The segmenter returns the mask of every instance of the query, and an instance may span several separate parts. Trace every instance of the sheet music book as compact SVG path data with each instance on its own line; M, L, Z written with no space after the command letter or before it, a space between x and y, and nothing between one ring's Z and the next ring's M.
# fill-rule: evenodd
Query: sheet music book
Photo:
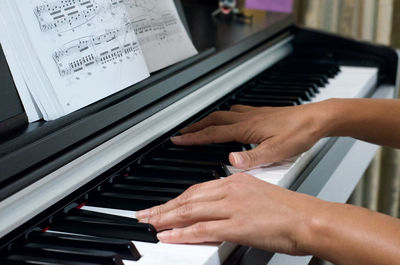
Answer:
M150 73L156 71L194 55L197 53L181 21L173 0L2 0L0 4L0 39L15 82L29 120L34 121L40 119L53 120L93 103L128 87L148 77Z

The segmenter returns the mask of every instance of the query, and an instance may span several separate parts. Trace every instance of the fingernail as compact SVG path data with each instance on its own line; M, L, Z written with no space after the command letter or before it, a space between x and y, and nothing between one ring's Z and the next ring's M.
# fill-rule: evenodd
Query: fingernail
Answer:
M138 219L139 223L149 224L147 223L149 223L149 218L144 218L142 219Z
M180 131L181 133L185 133L185 132L189 131L189 127L186 127L181 130Z
M167 231L164 231L157 234L157 237L160 241L165 242L163 241L168 241L169 238L173 235L173 231L171 230Z
M136 212L136 217L137 219L142 221L144 219L148 219L149 215L150 217L151 211L150 209L145 209L147 210L144 210Z
M243 168L244 164L244 162L243 158L240 154L236 153L232 153L235 164L235 166L239 168Z
M170 138L172 142L176 144L177 143L178 143L182 140L182 136L175 136Z

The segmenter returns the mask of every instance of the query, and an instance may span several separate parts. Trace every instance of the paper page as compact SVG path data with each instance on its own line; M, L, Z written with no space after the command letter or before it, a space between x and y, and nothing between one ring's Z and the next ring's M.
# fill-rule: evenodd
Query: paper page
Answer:
M124 6L113 6L113 0L16 0L15 2L20 12L26 28L42 67L51 83L57 98L65 115L110 95L144 79L149 75L143 55L134 32L133 23L130 19Z
M0 44L1 44L11 72L13 77L14 82L25 111L29 122L33 122L38 120L42 118L40 113L35 106L35 104L30 94L22 73L21 66L18 61L13 50L13 46L8 39L8 31L5 25L6 25L3 19L4 17L0 15Z
M150 72L156 71L190 57L198 53L187 33L179 16L173 0L111 0L114 6L125 6L127 9L134 28L145 57L146 62Z

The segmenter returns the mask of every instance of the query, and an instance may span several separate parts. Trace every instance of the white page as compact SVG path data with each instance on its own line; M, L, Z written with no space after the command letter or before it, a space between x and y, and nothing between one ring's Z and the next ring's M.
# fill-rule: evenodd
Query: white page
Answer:
M126 6L132 22L141 47L143 51L148 68L151 73L190 57L198 53L187 33L179 16L173 0L110 0L114 6Z
M54 89L54 93L61 106L64 115L88 105L123 89L148 77L148 71L131 23L124 6L114 7L111 0L14 0L20 12L26 28L42 67Z
M29 122L33 122L38 120L42 118L41 114L35 106L33 99L30 94L26 83L22 73L21 65L20 65L13 49L13 46L9 40L8 31L5 25L4 19L4 15L0 13L0 42L2 46L8 64L13 77L14 82L25 111ZM0 7L1 13L7 9L2 6Z

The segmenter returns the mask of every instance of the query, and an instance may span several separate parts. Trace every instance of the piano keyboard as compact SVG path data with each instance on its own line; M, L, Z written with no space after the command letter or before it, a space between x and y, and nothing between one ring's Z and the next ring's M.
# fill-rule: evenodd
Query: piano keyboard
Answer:
M200 245L169 245L158 242L155 229L151 225L138 223L134 216L136 211L161 204L177 196L190 186L197 183L228 176L240 170L229 166L228 156L229 152L247 150L252 146L238 143L214 144L203 146L192 146L188 147L174 146L170 141L166 141L143 157L121 170L77 202L73 203L62 212L56 214L41 224L23 239L14 243L9 247L9 251L0 257L1 264L163 264L221 264L236 246L231 243ZM319 60L292 56L283 60L240 87L217 108L226 109L233 104L244 104L254 106L291 106L319 101L333 97L353 98L365 96L377 84L377 69L373 68L342 66L326 60ZM323 145L323 139L310 150L298 157L270 165L265 165L245 172L264 180L288 188L297 175Z

